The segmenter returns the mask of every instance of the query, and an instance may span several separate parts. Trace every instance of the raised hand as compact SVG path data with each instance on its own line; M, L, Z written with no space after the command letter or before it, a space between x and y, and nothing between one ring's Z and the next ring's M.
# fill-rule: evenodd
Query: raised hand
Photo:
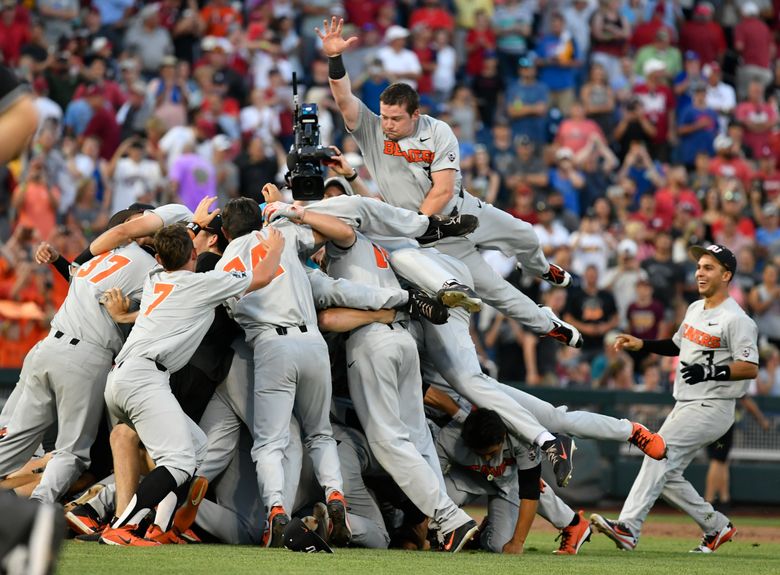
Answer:
M624 349L631 351L638 351L642 348L643 344L642 340L628 334L621 334L616 337L614 346L617 351Z
M35 262L39 264L48 264L52 263L58 259L60 254L53 246L46 242L41 242L37 248L34 257Z
M267 238L261 238L261 243L268 253L277 252L275 251L281 252L284 247L285 243L284 237L280 231L270 226L267 230Z
M275 184L271 183L267 183L262 187L261 193L266 203L270 203L274 202L283 201L283 196L279 189Z
M193 216L193 222L202 227L206 226L220 213L220 209L216 209L209 213L209 208L216 202L217 198L216 196L211 197L207 196L202 199L196 209Z
M322 41L322 48L325 55L329 57L334 57L339 55L358 42L358 37L352 37L345 40L342 36L344 22L343 18L338 19L333 15L329 24L327 19L323 21L323 30L315 28L316 33Z

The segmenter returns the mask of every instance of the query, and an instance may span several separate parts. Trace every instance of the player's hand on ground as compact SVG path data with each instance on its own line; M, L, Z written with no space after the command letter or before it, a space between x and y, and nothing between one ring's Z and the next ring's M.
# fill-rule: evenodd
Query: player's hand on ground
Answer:
M511 540L503 546L502 551L505 554L523 554L524 550L524 544L521 542L516 542Z
M323 29L315 28L315 32L322 41L322 49L324 54L329 57L334 57L339 55L358 42L358 37L351 37L345 40L342 36L344 22L343 18L337 19L334 15L329 23L327 19L323 21Z
M202 199L196 209L193 216L193 222L202 227L206 226L220 213L220 209L216 209L210 212L209 211L212 205L216 202L217 198L216 196L207 196Z
M275 228L269 226L267 233L267 237L263 238L258 232L258 236L261 240L261 245L265 248L268 253L277 251L281 252L285 243L284 237L281 232Z
M266 183L263 187L261 191L263 198L266 203L270 203L283 201L283 196L280 190L275 184L271 183Z
M127 313L130 306L130 299L123 294L120 288L110 288L103 293L99 300L111 317L118 323L124 323L119 320Z
M639 351L643 346L643 341L640 339L628 334L621 334L616 337L614 346L615 350Z
M50 244L46 242L41 242L37 248L34 257L36 263L41 264L48 264L52 263L58 259L60 255L58 251Z

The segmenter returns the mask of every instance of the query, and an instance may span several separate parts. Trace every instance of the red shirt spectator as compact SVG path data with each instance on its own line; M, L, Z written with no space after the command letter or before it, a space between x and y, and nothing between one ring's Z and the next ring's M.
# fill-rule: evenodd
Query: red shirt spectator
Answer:
M743 65L751 65L763 68L769 69L774 42L770 28L756 15L754 16L747 16L734 27L734 47L741 56Z
M108 101L115 111L118 111L126 101L126 96L117 82L106 80L101 82L99 86L102 91L104 98ZM84 98L89 84L82 84L77 87L73 97L74 100Z
M684 22L680 32L680 49L683 53L690 50L696 53L699 57L701 62L707 63L721 60L727 48L725 35L721 26L712 20L712 7L705 3L695 7L693 20Z
M716 156L710 163L710 171L713 175L721 177L735 177L741 181L745 187L749 189L753 175L752 170L746 161L738 157L726 157Z
M490 20L484 12L479 12L476 17L475 22L475 27L468 31L466 38L466 50L467 54L466 71L467 75L475 77L481 73L486 52L495 50L496 46L496 36L490 25Z
M227 0L211 0L208 5L203 8L200 13L200 17L205 26L204 36L208 36L227 37L234 26L242 26L242 19L241 14L234 9Z
M101 88L93 83L87 87L84 93L84 97L92 108L93 114L84 132L82 137L95 136L100 140L100 157L106 160L110 160L118 147L120 142L120 128L115 117L115 113L106 104Z
M665 9L663 1L656 4L656 8L651 19L636 26L631 37L630 42L631 47L636 51L646 45L652 44L656 40L657 34L660 29L667 29L669 33L669 38L673 39L677 37L675 31L664 24L664 15Z
M13 6L7 3L3 3L0 15L0 52L2 53L3 61L10 66L14 66L17 64L21 51L22 46L28 43L30 36L28 25L16 19L16 12Z
M598 124L594 121L586 118L584 109L582 105L578 103L574 103L571 108L570 117L560 124L556 138L556 143L562 148L570 148L575 155L589 144L592 138L597 138L603 141L604 135Z
M672 225L676 213L683 204L690 206L692 215L697 218L702 215L702 209L697 196L692 190L682 187L684 179L682 184L674 180L671 185L660 189L655 193L656 215L663 220L664 229L669 229ZM674 178L674 175L670 173L670 179Z
M344 6L347 14L347 18L350 23L354 24L360 28L367 24L374 23L379 7L385 0L344 0Z
M417 91L421 94L430 94L433 90L433 73L436 68L436 54L431 47L430 40L430 29L416 29L414 33L411 50L416 54L422 68L422 74L417 81Z
M659 69L647 74L646 83L635 87L634 92L640 100L645 115L656 128L656 134L652 141L656 144L663 144L668 141L670 113L675 109L675 97L673 91L663 81L661 77L663 70ZM648 65L654 62L648 61Z
M764 88L761 82L754 81L748 85L748 100L739 104L735 111L735 118L745 127L744 142L753 151L753 157L759 157L764 149L769 143L771 131L778 119L777 111L774 106L764 101Z
M455 22L453 17L448 11L441 7L441 0L424 0L424 6L416 9L412 12L409 23L409 28L413 29L419 25L425 26L432 30L440 29L444 28L450 31L454 29Z

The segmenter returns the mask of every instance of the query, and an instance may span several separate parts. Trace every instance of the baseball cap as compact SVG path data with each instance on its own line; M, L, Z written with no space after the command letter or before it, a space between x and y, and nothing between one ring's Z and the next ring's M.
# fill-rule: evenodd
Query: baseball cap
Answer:
M208 225L201 228L209 233L217 236L217 244L220 251L224 251L229 243L225 236L222 228L223 224L222 218L220 214L217 214Z
M391 25L387 30L384 37L384 41L387 43L400 39L406 39L410 34L409 30L401 26L397 25Z
M628 238L624 238L618 245L618 253L635 257L638 253L638 247L637 243L633 240Z
M753 2L747 2L742 5L742 14L745 16L756 16L759 14L759 10L757 4Z
M733 143L731 138L723 134L716 136L713 144L715 149L718 150L727 149L732 147Z
M127 208L120 210L111 216L107 225L107 230L125 222L130 217L136 214L142 213L146 211L155 209L155 206L150 204L138 203L133 203Z
M653 73L663 71L667 68L663 61L656 59L650 59L644 64L643 71L644 75L648 76Z
M718 244L712 244L707 247L696 245L689 248L688 252L694 261L698 261L703 255L711 255L721 263L726 269L734 274L737 269L737 260L733 253L725 246Z
M211 139L212 145L216 150L221 151L226 151L232 149L232 142L229 137L223 134L220 134Z
M307 527L300 518L293 518L284 530L283 535L284 546L288 549L301 552L312 553L323 551L327 553L334 553L329 545L318 535Z
M335 185L339 187L343 190L344 194L350 196L355 195L351 187L344 178L336 176L337 177L330 177L324 181L323 188L326 188L331 185Z
M713 73L720 73L721 69L719 62L711 62L703 67L702 72L705 77L709 77Z
M694 15L701 16L710 16L713 12L713 7L710 3L706 2L702 2L695 7L694 11Z
M686 61L690 61L694 60L699 61L700 59L699 55L694 51L692 50L687 50L684 55L684 57Z
M518 67L521 68L530 68L534 66L534 60L526 56L522 56L518 61Z
M574 155L572 150L567 147L560 147L555 153L555 160L560 161L566 159L572 159Z

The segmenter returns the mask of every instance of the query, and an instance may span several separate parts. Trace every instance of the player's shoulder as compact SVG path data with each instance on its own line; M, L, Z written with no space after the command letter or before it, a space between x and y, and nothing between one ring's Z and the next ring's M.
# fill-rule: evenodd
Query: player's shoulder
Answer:
M723 303L723 312L727 319L743 322L746 321L755 325L754 321L742 307L741 307L737 301L730 297Z
M193 217L192 211L184 205L180 204L166 204L150 210L146 210L145 214L152 213L160 218L165 226L177 223L187 223L192 221Z

